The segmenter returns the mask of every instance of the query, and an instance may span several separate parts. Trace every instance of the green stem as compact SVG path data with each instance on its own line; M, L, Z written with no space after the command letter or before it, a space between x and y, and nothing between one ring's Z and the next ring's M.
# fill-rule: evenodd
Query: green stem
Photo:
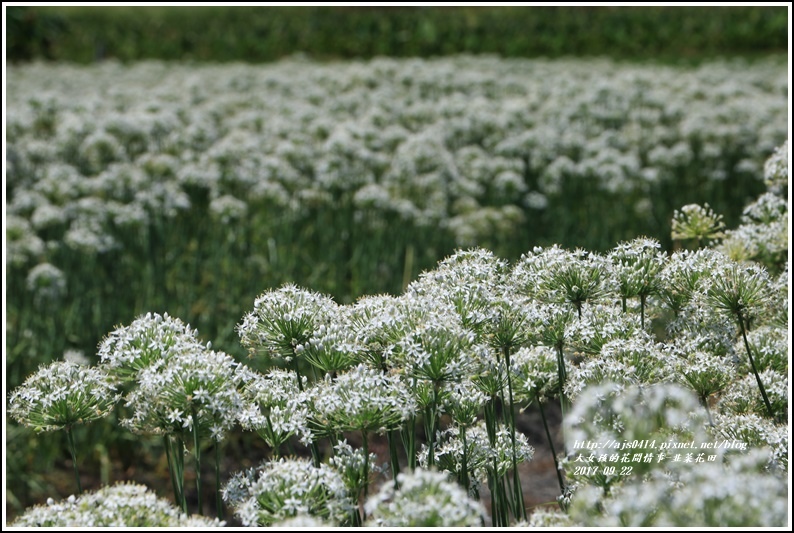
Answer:
M410 424L408 430L408 443L407 454L408 466L411 471L415 470L417 462L416 445L416 416L412 415L410 419Z
M434 457L436 432L438 427L438 415L439 411L438 406L438 392L440 387L440 383L434 381L433 388L433 398L432 405L428 410L427 415L430 423L425 425L429 434L427 435L428 443L428 466L431 467L435 465Z
M566 399L564 390L564 386L567 376L564 358L563 345L560 343L557 347L558 378L559 384L560 405L561 411L561 416L564 421L565 418L567 400ZM563 444L565 443L563 434Z
M424 423L425 437L428 444L428 468L432 468L434 465L434 437L433 439L434 432L433 423L434 415L432 406L428 406L425 410Z
M288 453L289 455L293 456L297 455L294 447L291 441L292 440L287 440L286 442ZM275 458L278 459L282 456L279 452L278 454L278 448L276 448L275 451Z
M505 483L506 481L504 476L500 476L496 478L496 486L498 494L498 501L501 502L499 506L500 520L503 527L509 526L509 509L510 505L505 487ZM494 469L496 466L496 461L494 458Z
M402 284L403 291L407 287L411 280L413 268L414 256L415 251L413 244L409 244L406 248L405 255Z
M320 455L316 440L312 440L310 447L314 465L318 469L320 466ZM297 378L299 390L302 392L303 388L302 380L299 368L297 356L294 356L292 361L294 370Z
M416 466L416 418L413 414L409 419L407 425L401 429L401 434L403 446L406 454L407 464L407 468L411 471L415 470ZM395 486L397 483L395 475Z
M180 504L184 514L188 514L186 495L184 489L184 453L185 447L183 439L177 436L175 446L177 447L172 451L175 459L175 467L181 500Z
M495 397L492 397L490 401L484 406L484 416L486 428L490 446L493 448L496 444L496 423L497 425L495 410Z
M514 517L517 519L522 519L526 520L526 510L523 501L523 492L517 467L517 449L515 433L516 433L515 413L514 409L510 359L510 351L509 347L504 347L503 351L505 358L507 373L509 400L508 410L511 435L512 453L513 484L514 498Z
M321 462L319 449L316 441L312 440L310 447L313 461L315 468L319 468Z
M303 388L302 379L299 368L297 356L293 356L292 362L294 371L296 375L299 391L303 392Z
M390 430L387 434L387 438L389 447L390 459L393 481L395 490L398 489L397 477L400 469L399 462L396 437L397 435L397 430Z
M705 409L707 415L709 426L714 429L714 425L708 404L708 400L706 396L701 396L700 400Z
M774 419L775 417L772 407L767 395L766 391L756 367L747 338L744 324L744 320L740 309L737 314L745 346L752 369L763 398L769 417Z
M271 453L274 458L277 459L280 457L280 444L278 444L279 440L279 437L274 437L277 435L273 428L273 425L270 416L270 412L265 413L266 429L267 434L271 437L270 440L263 437L263 439L270 444L274 444L271 448Z
M195 407L192 408L193 420L193 438L195 463L198 506L198 514L203 516L203 495L201 477L201 451L199 435L199 425Z
M164 435L163 437L169 471L169 475L171 479L175 503L179 506L182 500L177 480L170 436Z
M490 491L491 510L493 526L498 527L500 526L499 520L497 498L494 479L495 475L489 472L487 476L487 480Z
M467 468L468 470L467 459L467 450L466 433L465 426L460 426L460 432L462 444L462 456L461 477L460 481L466 490L467 495L469 493L470 483Z
M78 491L78 495L82 493L81 483L78 471L76 456L76 451L72 431L70 427L65 428L67 438L68 446L71 454L73 465L74 473Z
M362 526L361 517L357 508L354 508L349 511L350 513L350 518L352 527L360 527Z
M169 435L164 435L164 441L169 467L169 472L171 477L174 493L175 503L181 508L183 513L187 515L187 506L184 492L183 461L183 446L181 438L176 438L176 449L173 441Z
M560 488L562 494L565 494L565 486L555 450L545 414L542 402L540 401L536 391L536 395L545 431L550 447L554 461L555 467Z
M223 520L223 508L220 477L220 464L221 460L220 447L221 443L217 440L214 441L215 461L215 472L216 494L216 515L219 520Z
M364 502L366 502L368 497L369 471L369 463L368 440L366 430L362 430L362 445L364 457L363 474L363 482ZM367 518L365 509L362 509L362 523L366 522Z
M494 457L492 461L492 465L489 469L488 479L488 483L491 494L492 518L494 527L508 526L507 517L506 500L503 488L503 479L498 476L498 472L496 458ZM495 407L495 396L484 406L484 415L487 434L491 448L495 449L496 445L496 428L498 424Z

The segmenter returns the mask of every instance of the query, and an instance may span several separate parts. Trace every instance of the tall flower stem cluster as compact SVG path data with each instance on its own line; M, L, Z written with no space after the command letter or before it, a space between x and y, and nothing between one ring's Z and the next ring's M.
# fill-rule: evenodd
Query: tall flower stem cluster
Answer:
M509 303L497 314L493 324L493 329L491 339L492 343L503 359L503 363L506 370L506 378L508 393L507 398L503 398L503 421L509 430L511 441L511 458L513 478L513 484L511 501L512 505L511 511L516 520L526 520L527 516L524 501L523 491L519 475L517 455L515 406L513 382L513 365L511 361L511 351L519 347L527 341L524 331L524 316L515 308L510 308Z
M116 384L103 368L87 367L72 362L55 362L47 366L43 366L10 395L8 413L14 419L37 432L52 431L62 428L65 432L68 447L71 457L78 494L82 492L73 430L76 425L89 423L107 416L113 409L119 398L116 392Z
M216 494L220 488L220 455L218 448L225 435L237 422L241 413L252 409L240 391L248 373L226 353L214 351L199 342L197 332L178 319L151 313L134 320L132 324L118 328L108 335L99 348L102 365L117 376L126 392L126 405L132 416L121 420L121 424L136 433L162 435L175 501L187 514L187 501L184 483L184 458L188 443L192 445L199 513L203 513L202 442L209 438L215 448ZM222 510L220 506L216 511L220 517Z
M362 463L361 484L352 495L357 502L359 487L366 500L370 481L369 456L369 433L374 432L385 433L401 426L411 413L416 411L415 401L403 383L396 378L383 375L379 370L361 364L346 373L342 374L335 380L325 380L316 384L307 394L312 398L308 425L319 434L325 434L329 437L345 431L356 431L361 434L363 459ZM366 522L366 514L360 520Z
M648 298L657 295L661 287L660 273L667 257L659 251L660 243L654 239L646 238L639 238L630 242L619 244L607 257L615 267L618 280L623 312L627 313L627 300L636 297L640 298L640 319L641 327L645 329L645 312Z
M759 375L747 337L747 327L749 323L759 312L763 310L769 299L770 280L765 270L759 267L744 267L734 264L722 270L717 272L708 293L708 298L711 304L721 311L736 319L740 329L744 345L752 370L765 405L769 418L775 418L775 413L772 408L764 385Z
M303 379L301 367L313 333L326 323L335 306L334 302L328 297L290 285L286 285L278 290L268 292L260 296L254 303L254 310L245 317L238 329L243 346L247 347L252 356L261 350L266 356L279 358L295 372L298 389L303 391ZM312 441L310 445L315 466L320 466L320 453L316 442Z
M561 494L565 494L566 488L563 473L546 417L546 403L559 392L559 353L557 349L544 345L534 347L526 347L519 349L515 355L515 371L517 379L517 390L522 401L528 406L537 403L546 436L552 455Z

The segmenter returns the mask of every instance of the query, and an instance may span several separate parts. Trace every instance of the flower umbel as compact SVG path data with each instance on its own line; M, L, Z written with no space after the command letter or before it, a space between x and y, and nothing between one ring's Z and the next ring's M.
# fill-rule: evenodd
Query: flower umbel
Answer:
M166 500L159 497L144 486L131 483L119 483L93 492L88 492L79 497L72 496L60 502L49 499L47 504L32 507L10 524L13 527L56 527L60 528L93 527L179 527L189 529L201 527L224 527L224 522L196 516L188 517Z
M724 235L722 231L725 227L722 216L715 213L707 203L702 206L695 204L689 204L674 212L672 223L672 239L694 239L699 243L704 240L716 240L722 238Z
M61 429L70 429L74 424L87 423L105 416L110 413L119 398L114 385L106 372L100 368L90 367L64 361L57 361L47 366L43 366L10 395L8 414L19 422L40 432Z
M383 484L379 493L368 500L365 507L371 518L370 525L389 527L475 527L483 525L485 513L480 503L470 499L462 488L445 474L440 472L418 469L411 474L399 474L398 479L400 487L396 492L391 483Z

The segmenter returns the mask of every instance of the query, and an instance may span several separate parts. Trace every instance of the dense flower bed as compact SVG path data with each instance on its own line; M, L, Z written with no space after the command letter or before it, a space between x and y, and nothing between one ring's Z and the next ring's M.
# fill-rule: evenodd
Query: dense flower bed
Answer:
M264 288L292 281L347 302L366 293L400 293L415 276L458 247L483 246L513 261L535 245L604 250L642 234L655 236L669 250L669 222L675 209L694 202L706 202L734 226L746 202L764 190L759 177L763 161L786 138L788 78L783 61L709 63L696 68L621 65L605 61L535 61L463 57L439 60L378 59L368 62L320 64L292 60L267 66L143 63L125 66L111 62L87 67L42 64L8 68L6 219L11 384L16 384L40 362L74 348L91 355L100 337L114 325L154 309L186 319L224 349L235 351L234 326L246 304Z
M11 394L9 412L16 420L39 431L65 429L80 490L72 427L109 414L108 405L124 397L122 425L138 435L162 437L178 511L164 510L157 520L184 520L188 510L185 486L186 456L192 462L201 514L203 449L215 451L215 490L219 515L222 497L244 526L266 526L286 524L417 526L540 525L618 526L782 526L788 522L788 347L789 283L787 238L777 242L785 256L752 253L769 247L765 236L738 250L717 236L722 222L707 209L682 209L675 230L697 242L714 241L710 246L664 253L655 239L641 237L617 244L607 253L538 246L512 264L481 248L455 252L411 283L400 296L370 296L342 305L325 295L289 284L263 292L236 328L242 344L267 370L257 370L197 341L197 332L178 319L152 312L110 332L99 346L100 364L82 370L91 380L79 378L76 363L56 362L42 368ZM540 409L551 450L554 446L543 414L550 401L564 412L564 448L553 453L559 481L558 510L530 513L525 506L519 464L533 460L536 453L516 424L516 411L534 404ZM788 142L764 165L768 192L746 208L744 223L731 233L744 235L748 226L787 225L788 209L782 195L788 185ZM229 429L237 425L262 437L272 456L258 467L228 475L221 472L221 446ZM381 467L367 445L374 434L387 436L389 463ZM48 523L51 505L27 511L19 523ZM298 440L311 451L311 460L282 456ZM770 203L777 206L763 223L753 215ZM376 493L369 494L375 474L385 472L387 477ZM351 447L344 436L360 436L361 447ZM489 514L480 500L490 497Z

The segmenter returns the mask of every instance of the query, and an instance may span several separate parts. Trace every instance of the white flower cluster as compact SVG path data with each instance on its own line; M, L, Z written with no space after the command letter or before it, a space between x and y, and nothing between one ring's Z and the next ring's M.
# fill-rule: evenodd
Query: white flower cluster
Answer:
M329 297L288 284L276 290L269 291L259 296L254 303L254 310L243 318L243 322L238 327L241 342L254 355L259 349L272 356L280 357L289 362L304 352L313 334L321 325L325 324L337 305Z
M668 381L674 371L669 346L657 342L648 334L641 330L626 338L617 337L602 344L599 352L584 358L576 365L571 368L564 392L572 398L576 398L590 386L611 382L625 386L648 384ZM547 375L551 376L551 364L550 355L546 355Z
M771 369L783 375L788 374L789 342L789 336L786 329L769 325L765 325L755 328L747 334L756 367L761 371ZM746 358L742 356L742 370L750 372L750 363ZM740 353L744 350L737 343L736 351Z
M661 383L641 386L606 382L589 386L577 399L571 412L564 421L566 446L569 453L567 461L574 465L580 465L582 454L589 456L594 450L588 449L588 443L638 442L637 446L631 449L632 453L658 453L659 443L672 441L686 444L687 449L675 450L682 453L691 451L709 438L704 429L705 424L700 405L695 396L677 385ZM613 485L618 484L625 479L617 473L606 475L601 471L592 476L586 471L581 476L600 486L607 494ZM632 467L632 476L641 477L643 473L655 469L652 463L633 462ZM593 467L621 466L613 460L593 462ZM600 454L605 454L605 450L596 450Z
M300 389L297 384L297 378L294 373L279 369L272 369L264 375L254 371L245 372L245 367L240 367L244 375L242 393L246 401L238 416L243 429L256 431L277 454L279 447L293 435L298 435L303 443L308 443L311 439L312 435L307 423L308 415L308 406L305 401L307 397L300 394Z
M9 525L13 527L101 528L118 527L130 528L143 527L161 528L172 527L187 528L222 527L226 522L194 515L189 517L166 500L159 498L145 486L131 483L120 483L94 491L85 493L78 497L72 496L59 502L49 499L46 505L38 505L28 509Z
M740 379L728 384L724 393L721 397L719 405L721 409L728 413L739 414L753 414L766 415L765 406L757 392L758 388L756 380L752 373L748 373ZM784 418L788 411L788 376L770 369L759 371L759 376L763 384L774 415Z
M446 474L429 470L417 469L412 473L398 475L399 489L395 490L393 484L387 483L382 486L378 494L372 496L364 505L371 518L367 525L385 527L478 527L484 525L485 511L482 504L469 498L465 492L457 483L449 480Z
M711 395L723 391L735 378L734 366L726 364L724 358L710 353L699 351L693 351L675 362L677 377L680 382L694 391L701 400L706 401Z
M169 435L189 435L194 431L196 438L208 437L217 442L222 440L230 429L241 420L246 420L247 428L257 424L250 419L259 416L255 403L257 394L245 394L241 391L248 384L255 381L255 373L238 363L226 353L211 350L209 343L205 345L198 341L198 332L180 320L165 314L149 313L139 317L128 326L119 326L104 339L99 348L101 367L120 380L127 391L125 396L126 404L131 410L131 415L121 420L121 424L135 432Z
M24 218L9 214L6 218L6 262L7 266L20 266L25 264L33 258L37 258L45 253L46 247L45 243L35 232L29 221Z
M119 326L101 342L98 351L100 362L111 372L125 379L134 379L143 370L177 355L202 352L206 348L198 340L198 332L180 320L167 314L148 313L137 318L128 326Z
M789 231L789 217L787 191L788 185L788 140L766 162L765 179L768 191L746 207L743 212L740 226L727 232L719 247L725 254L736 260L745 261L757 261L771 269L780 270L788 259Z
M749 446L765 447L769 448L769 462L768 467L772 472L778 469L788 472L788 455L789 431L787 425L779 424L754 414L732 414L719 414L715 416L715 439L732 439L739 442L745 443Z
M291 518L307 515L338 525L344 521L353 508L353 502L349 500L343 479L336 471L327 465L321 464L319 468L315 467L308 461L293 459L282 459L268 463L242 477L238 476L225 487L224 499L234 507L236 515L245 526L270 526Z
M126 404L133 411L130 418L121 420L121 424L136 432L162 434L189 434L194 431L217 442L223 440L226 433L240 418L240 413L246 408L243 396L239 391L244 374L237 372L238 363L225 353L207 350L196 352L188 352L175 355L166 360L159 361L141 370L137 378L137 386L126 397Z
M26 281L28 289L34 294L34 298L37 302L47 304L45 303L56 301L65 295L67 287L66 277L62 271L50 263L40 263L30 270Z
M507 262L498 258L490 251L480 248L475 249L461 250L439 262L436 269L421 274L419 278L407 287L405 293L434 302L442 302L452 307L465 326L479 332L487 322L496 318L497 309L494 304L498 302L504 277L507 271Z
M104 369L96 367L88 367L68 361L56 361L47 366L43 366L9 395L8 414L17 421L37 431L50 431L60 429L70 430L72 425L90 422L109 415L119 398L115 385Z
M722 232L725 226L721 215L715 213L707 203L703 206L696 204L688 204L675 211L672 220L672 235L673 239L696 239L698 242L706 240L713 240L721 238L725 235Z
M639 238L632 241L619 244L606 256L614 265L619 283L619 292L623 298L633 298L637 296L647 296L657 293L661 284L659 275L665 263L666 255L659 251L660 245L658 241L648 238Z
M475 372L481 352L488 350L480 345L475 344L475 336L473 332L462 327L453 314L443 319L436 318L418 326L399 341L395 347L395 358L405 370L407 376L439 384L448 381L459 381Z
M330 466L334 468L341 476L350 494L355 496L359 494L361 488L369 484L372 479L364 479L364 471L368 472L367 478L371 477L372 474L377 474L385 470L382 466L377 464L377 455L373 453L369 453L366 459L363 448L355 449L345 441L338 441L334 448L334 455L329 461Z
M620 307L596 304L587 308L587 312L582 315L581 319L572 321L566 326L565 335L575 350L588 355L599 355L606 344L617 339L629 339L643 334L639 321L639 315L621 312Z
M553 349L546 346L539 346L535 347L522 347L513 355L514 369L517 378L514 382L517 391L521 400L531 403L534 399L543 402L558 395L559 388L559 377L557 365L557 357Z
M377 431L382 432L400 427L405 420L417 412L417 403L407 385L396 376L386 376L378 369L373 369L361 364L346 372L333 381L329 379L320 382L306 393L313 401L306 402L310 405L310 423L320 431L340 432L345 431Z
M768 187L773 190L782 188L788 185L789 177L789 140L786 140L783 144L776 149L774 153L766 162L764 166L764 178Z
M494 446L490 444L485 422L481 421L465 431L466 446L465 451L467 469L471 480L485 482L488 471L494 472L498 476L504 476L512 467L513 442L509 428L499 427L496 432ZM462 474L464 451L461 427L451 427L440 436L442 443L435 452L437 466L457 476ZM516 443L516 464L532 461L535 449L528 443L526 435L517 431L514 435ZM419 464L424 468L428 468L428 449L424 447L418 454Z

